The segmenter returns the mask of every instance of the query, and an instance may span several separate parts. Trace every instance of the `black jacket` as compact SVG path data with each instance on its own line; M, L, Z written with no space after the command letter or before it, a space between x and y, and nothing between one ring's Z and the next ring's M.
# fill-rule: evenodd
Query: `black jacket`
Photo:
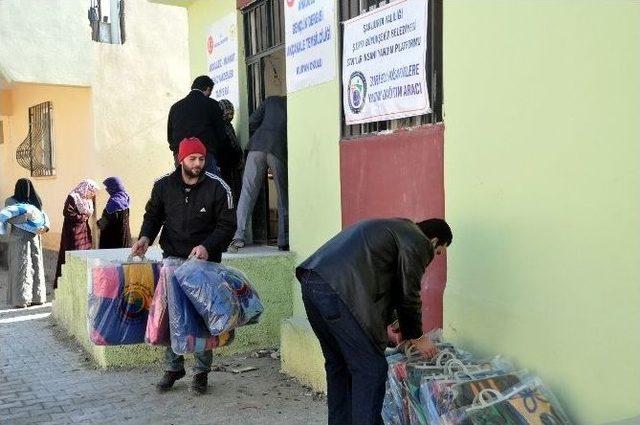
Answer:
M206 96L201 92L197 90L192 90L186 97L177 102L170 108L167 126L168 140L170 148L173 153L177 153L180 141L188 137L198 137L205 145L207 151L217 157L219 150L225 141L226 135L224 129L224 122L222 118L222 111L217 101Z
M248 150L253 151L260 151L270 153L286 163L287 159L287 110L286 97L278 96L271 96L264 100L257 110L252 113L250 117L249 128L251 136L249 143Z
M102 218L98 220L97 224L100 230L99 243L99 249L107 249L131 247L130 216L130 211L127 207L127 209L110 213L103 209Z
M150 198L146 206L140 237L146 236L152 243L162 227L160 244L165 256L187 257L195 246L202 245L207 249L210 261L220 262L222 253L230 242L236 229L236 216L232 194L227 184L221 178L205 172L196 184L190 187L183 182L180 169L158 179L154 184Z
M333 288L374 343L383 351L388 342L386 328L390 324L393 311L395 309L403 336L408 339L418 337L422 334L420 289L422 277L426 268L433 258L434 250L430 241L411 220L397 218L364 220L346 228L324 245L297 268L296 273L299 280L305 270L312 270Z

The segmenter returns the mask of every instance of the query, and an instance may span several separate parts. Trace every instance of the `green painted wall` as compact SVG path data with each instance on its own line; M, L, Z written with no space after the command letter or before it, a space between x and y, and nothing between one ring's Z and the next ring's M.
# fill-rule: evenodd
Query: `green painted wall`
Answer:
M87 263L91 264L95 258L110 260L114 258L126 258L127 250L103 250L68 254L67 258L53 304L53 315L58 324L78 340L91 356L95 363L101 367L131 367L143 364L161 363L164 351L164 347L154 347L144 344L120 346L95 346L89 339L87 331L87 283L88 275ZM226 355L263 348L277 347L280 343L280 328L282 321L292 315L291 293L295 255L278 253L274 255L248 256L225 256L223 264L242 270L254 285L260 296L265 308L259 324L239 328L236 332L236 337L232 345L213 351L217 355ZM151 259L159 258L158 253L152 253Z
M288 130L290 229L291 246L301 261L311 254L341 229L339 140L340 136L340 101L339 80L330 82L296 92L288 94ZM300 296L294 298L294 313L304 315Z
M444 2L444 68L447 216L456 234L448 257L449 273L445 304L445 334L478 353L504 353L548 382L577 424L597 424L640 415L640 306L640 189L640 6L635 1L545 1L459 0Z
M206 34L209 27L216 21L232 13L236 13L238 18L237 24L239 69L240 101L241 106L234 119L234 125L241 143L244 147L248 142L248 109L247 92L246 69L244 47L244 34L242 14L236 10L236 0L197 0L190 3L187 9L189 26L189 47L190 67L192 79L199 75L207 74L206 51Z
M300 263L341 229L340 174L339 142L341 130L340 105L341 100L339 73L336 69L336 78L329 82L288 94L288 147L290 244ZM319 345L307 321L301 297L299 282L293 281L293 317L283 323L281 338L282 366L283 371L294 376L302 382L319 390L325 389L324 362ZM338 51L336 47L336 67L339 63ZM339 9L336 1L336 14Z
M297 256L297 261L301 262L341 229L339 150L340 128L340 96L338 79L330 82L296 92L288 95L288 124L290 245ZM293 286L293 317L283 323L281 339L282 370L318 390L325 390L324 361L316 338L307 321L302 301L299 283L295 280Z

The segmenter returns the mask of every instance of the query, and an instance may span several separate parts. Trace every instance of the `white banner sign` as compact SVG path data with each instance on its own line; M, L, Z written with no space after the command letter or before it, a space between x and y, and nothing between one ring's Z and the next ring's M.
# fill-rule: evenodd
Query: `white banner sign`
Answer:
M336 74L336 56L335 49L337 37L335 26L335 0L286 0L284 5L285 11L286 68L287 91L292 92L332 80Z
M426 60L428 0L399 0L344 22L343 53L343 101L346 124L355 124L421 115L431 112L426 81Z
M214 88L211 97L217 100L226 99L231 100L237 112L239 105L238 53L237 30L237 20L236 13L232 13L215 22L208 30L206 39L207 73L214 82Z

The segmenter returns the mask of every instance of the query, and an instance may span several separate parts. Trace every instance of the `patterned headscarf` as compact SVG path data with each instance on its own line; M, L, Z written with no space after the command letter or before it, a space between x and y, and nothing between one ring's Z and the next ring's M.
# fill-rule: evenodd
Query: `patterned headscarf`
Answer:
M110 214L128 209L130 202L130 198L124 187L123 183L119 177L109 177L103 181L103 182L110 197L106 205L105 210Z
M77 208L80 213L90 215L94 211L92 199L96 194L99 189L98 183L90 179L86 179L81 182L70 194Z
M234 108L233 104L227 99L222 99L218 102L222 110L223 119L228 122L229 122L233 119L235 111Z

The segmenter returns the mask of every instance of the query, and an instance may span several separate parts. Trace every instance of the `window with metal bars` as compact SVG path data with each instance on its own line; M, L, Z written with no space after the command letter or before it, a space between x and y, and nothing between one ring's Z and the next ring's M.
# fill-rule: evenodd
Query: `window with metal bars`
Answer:
M113 44L125 44L125 0L89 0L89 6L87 16L91 28L92 40L98 42Z
M344 118L344 111L342 111L342 139L349 139L380 132L435 123L442 121L442 101L443 97L442 72L442 0L429 0L428 19L427 29L428 33L428 39L426 59L426 70L428 91L430 99L430 104L433 112L428 114L405 118L354 125L346 125ZM342 22L391 2L387 0L340 0L340 21ZM340 33L340 57L342 57L342 27Z
M54 158L54 152L52 140L52 120L53 108L51 102L45 102L29 108L29 131L27 136L23 142L18 146L16 153L16 159L20 166L30 171L32 177L38 177L51 176L55 175Z
M284 49L285 38L284 29L284 0L265 0L257 1L242 11L243 13L245 37L245 46L248 82L249 112L253 112L266 97L265 85L265 75L268 71L268 57Z

